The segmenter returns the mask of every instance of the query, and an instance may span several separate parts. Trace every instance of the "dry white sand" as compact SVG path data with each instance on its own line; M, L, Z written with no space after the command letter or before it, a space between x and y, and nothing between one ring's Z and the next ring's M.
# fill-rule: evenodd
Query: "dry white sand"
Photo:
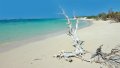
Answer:
M71 63L68 62L63 59L59 60L55 58L53 58L53 55L59 53L57 52L63 50L67 51L71 51L75 49L72 46L72 41L70 37L65 34L63 34L61 35L52 37L47 39L34 42L28 43L29 44L24 44L24 46L19 47L12 49L8 51L2 52L0 52L0 68L99 68L99 64L90 63L84 62L79 59L76 59ZM90 26L79 30L78 33L80 40L81 40L85 41L83 46L84 48L92 53L94 53L96 48L100 46L98 45L104 44L103 49L104 52L109 52L111 48L115 47L115 46L120 44L120 23L111 23L113 24L107 23L110 21L93 21L93 25Z

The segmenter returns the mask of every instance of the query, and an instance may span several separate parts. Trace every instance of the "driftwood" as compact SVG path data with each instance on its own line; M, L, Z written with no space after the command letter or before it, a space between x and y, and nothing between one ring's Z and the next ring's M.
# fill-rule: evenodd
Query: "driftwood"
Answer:
M68 35L72 38L73 42L73 47L75 47L75 50L73 52L69 52L61 51L60 54L55 55L57 56L53 56L60 59L63 58L68 61L71 62L72 62L71 56L72 57L74 57L81 58L83 54L87 53L86 52L83 48L82 46L84 41L81 41L78 36L77 33L79 21L78 18L77 19L74 15L74 20L76 20L76 21L75 25L76 23L75 28L73 28L72 23L70 20L70 19L67 15L63 9L62 8L62 13L61 14L65 16L67 20L67 24L69 29L68 31Z
M101 64L101 67L106 66L109 68L120 68L120 46L118 46L112 49L110 53L103 53L102 50L102 46L104 45L101 45L96 51L96 53L91 56L91 59L95 59L94 60L90 62L93 62Z

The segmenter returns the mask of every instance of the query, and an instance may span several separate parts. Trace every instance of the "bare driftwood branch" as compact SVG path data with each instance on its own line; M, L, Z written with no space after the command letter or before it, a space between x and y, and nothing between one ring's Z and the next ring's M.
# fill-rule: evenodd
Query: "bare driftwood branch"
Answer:
M60 14L63 14L67 20L67 24L69 29L68 34L72 39L73 41L73 45L75 48L76 49L72 52L69 52L61 51L60 54L59 54L54 57L60 58L58 59L65 58L65 60L70 61L68 62L72 62L71 56L72 57L81 58L83 54L87 53L86 52L82 47L84 41L79 40L79 38L77 34L78 26L79 22L78 17L77 19L75 15L74 18L75 21L76 19L76 23L74 24L76 24L74 29L72 26L72 21L71 23L70 19L67 15L63 9L62 8L62 13Z
M112 49L110 53L103 53L102 50L102 46L104 45L101 46L97 49L95 54L92 55L91 59L94 59L92 62L98 63L102 65L103 66L107 66L109 68L120 68L120 46L116 46L118 47Z

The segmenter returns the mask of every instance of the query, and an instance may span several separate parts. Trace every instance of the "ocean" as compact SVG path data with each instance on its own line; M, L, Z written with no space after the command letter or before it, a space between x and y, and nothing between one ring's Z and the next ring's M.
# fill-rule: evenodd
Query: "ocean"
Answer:
M42 38L40 37L44 38L46 36L52 36L54 34L59 35L57 34L64 33L68 30L67 26L68 27L66 23L67 21L64 19L12 19L10 20L0 20L0 44L8 43L11 42L23 40L28 39L32 39L33 37L37 37ZM80 21L79 25L79 29L90 25L90 23L86 21ZM74 23L75 22L74 20L70 20Z

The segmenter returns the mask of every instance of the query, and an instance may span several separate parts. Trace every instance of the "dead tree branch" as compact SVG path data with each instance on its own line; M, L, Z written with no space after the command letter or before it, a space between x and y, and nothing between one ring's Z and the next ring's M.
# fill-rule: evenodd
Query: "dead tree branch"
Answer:
M100 46L96 51L96 53L91 56L91 59L94 59L92 62L98 63L102 65L103 66L101 67L106 66L109 68L120 68L120 46L116 46L118 47L112 49L110 53L103 53L102 50L102 46ZM97 58L97 59L96 60L96 58Z
M70 62L72 62L71 56L72 57L83 57L81 56L87 52L82 48L82 46L84 41L79 40L79 38L77 34L78 26L79 22L78 17L77 19L74 15L74 20L76 20L76 23L74 24L76 24L74 29L72 26L72 21L71 23L70 19L63 9L62 8L62 13L60 14L64 15L67 20L67 24L69 29L68 34L72 39L73 41L73 45L75 48L76 49L72 52L69 52L61 51L60 54L56 55L57 58L66 58L64 59Z

